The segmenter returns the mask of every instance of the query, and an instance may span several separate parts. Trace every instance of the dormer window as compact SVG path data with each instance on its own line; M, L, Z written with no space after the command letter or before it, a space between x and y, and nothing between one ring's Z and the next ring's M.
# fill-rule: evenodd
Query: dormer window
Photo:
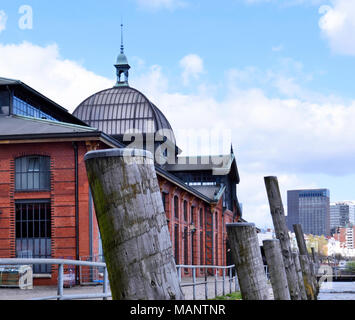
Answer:
M13 96L13 113L17 115L19 115L37 118L41 119L45 119L54 121L58 121L55 118L42 111L39 107L37 107L15 96Z

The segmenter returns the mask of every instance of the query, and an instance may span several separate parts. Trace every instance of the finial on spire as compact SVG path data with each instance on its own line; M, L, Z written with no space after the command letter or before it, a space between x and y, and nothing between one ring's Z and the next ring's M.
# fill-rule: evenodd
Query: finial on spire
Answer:
M124 54L124 50L123 37L123 24L121 21L121 49L120 53L123 54Z

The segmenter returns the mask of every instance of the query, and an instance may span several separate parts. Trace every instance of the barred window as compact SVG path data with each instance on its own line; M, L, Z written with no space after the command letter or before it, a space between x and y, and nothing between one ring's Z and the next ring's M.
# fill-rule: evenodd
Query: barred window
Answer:
M16 201L16 222L15 226L16 234L16 256L19 258L51 258L51 205L49 200L32 200L30 201ZM50 273L51 267L50 265L34 265L33 269L34 273Z
M46 156L27 156L25 157L17 158L15 161L15 189L18 190L50 190L50 158Z

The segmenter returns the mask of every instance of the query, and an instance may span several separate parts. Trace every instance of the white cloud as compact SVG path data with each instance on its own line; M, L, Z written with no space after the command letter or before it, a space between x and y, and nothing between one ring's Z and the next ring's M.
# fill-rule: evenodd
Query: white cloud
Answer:
M355 55L355 41L354 37L355 31L355 2L347 0L332 0L332 5L324 5L319 8L319 12L322 16L319 21L319 26L324 36L329 42L331 49L336 53L348 55Z
M184 1L178 0L136 0L136 1L140 7L151 10L166 9L173 10L177 8L185 7L188 4Z
M0 10L0 33L6 29L7 17L6 13L4 12L6 11Z
M114 86L114 80L110 80L100 76L86 69L78 63L61 57L56 43L45 47L38 46L28 42L24 42L18 45L9 44L7 45L0 44L0 76L10 78L18 79L32 87L71 111L88 96L99 90Z
M352 124L355 114L355 101L345 103L331 97L319 98L318 94L310 95L303 95L304 91L301 86L297 85L301 92L296 94L294 98L270 98L263 89L253 87L241 89L236 82L224 81L229 84L228 93L223 100L215 98L214 94L207 91L202 94L184 94L170 91L167 79L160 75L164 80L164 90L159 89L160 81L152 81L154 87L147 90L144 84L150 76L146 74L142 87L138 87L160 108L167 117L176 133L178 146L189 154L189 144L192 136L202 130L210 134L215 130L230 128L241 179L238 189L239 200L243 203L245 218L261 227L272 224L268 206L263 177L270 175L278 176L286 211L287 207L286 189L326 187L317 185L312 177L321 174L332 176L346 175L355 173L354 161L355 157L355 128ZM251 67L241 71L233 70L240 79L250 79L267 74ZM156 76L152 69L151 76L153 80ZM302 66L296 63L297 68L302 71Z
M354 174L355 146L355 127L352 122L355 117L355 100L345 103L338 99L304 94L305 89L298 83L296 75L303 74L303 65L292 60L284 63L282 76L287 79L287 70L294 70L291 78L300 90L295 92L292 97L270 97L260 85L263 82L254 80L265 78L264 82L271 82L276 86L279 72L272 70L265 71L250 67L243 70L232 70L226 73L227 94L222 98L216 98L215 90L209 90L207 84L194 94L185 94L171 90L169 81L161 67L156 65L149 68L144 73L136 74L130 80L131 85L141 91L159 107L169 120L177 135L177 143L180 148L189 152L189 137L183 134L192 129L204 130L210 134L218 130L230 129L235 153L241 178L238 194L240 200L243 204L245 217L260 226L270 222L267 199L263 180L263 176L274 175L278 176L286 207L285 189L328 186L317 186L311 178L304 178L309 174L322 174L331 175ZM22 81L72 111L83 100L99 90L113 86L114 80L99 76L85 68L77 62L62 58L56 45L43 47L26 42L18 45L0 45L0 76L18 79ZM241 87L240 82L246 82L248 87Z
M190 84L189 83L191 78L198 79L199 77L204 71L203 61L201 57L195 54L190 54L183 57L180 61L180 65L183 70L182 75L183 83L186 85Z

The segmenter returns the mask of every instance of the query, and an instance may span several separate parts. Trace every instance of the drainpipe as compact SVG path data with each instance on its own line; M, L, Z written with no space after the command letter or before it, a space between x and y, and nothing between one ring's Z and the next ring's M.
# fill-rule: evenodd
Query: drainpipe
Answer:
M76 260L79 260L79 206L78 185L78 147L77 142L73 142L74 155L75 167L75 226L76 246ZM76 283L78 286L79 282L78 266L76 266L75 269L75 275Z

